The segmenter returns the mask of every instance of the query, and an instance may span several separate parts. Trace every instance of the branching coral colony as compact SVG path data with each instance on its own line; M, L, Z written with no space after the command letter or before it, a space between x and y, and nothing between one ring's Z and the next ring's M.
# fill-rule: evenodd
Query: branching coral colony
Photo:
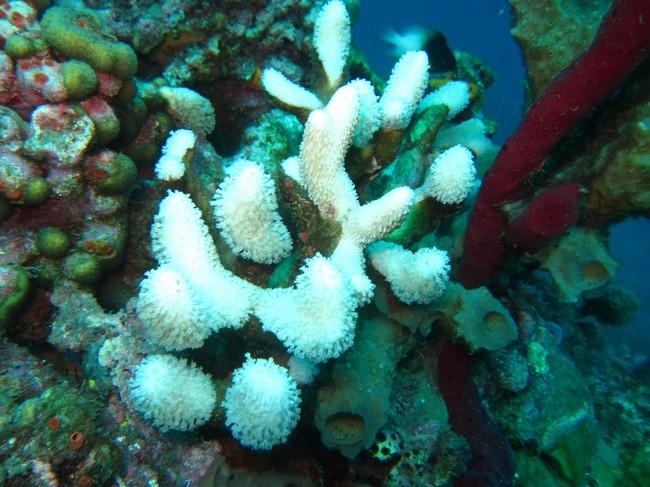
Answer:
M223 263L203 215L186 192L171 188L160 204L151 229L152 251L159 265L146 273L141 283L135 309L140 324L107 340L99 352L100 362L113 370L114 383L134 408L161 430L190 430L208 421L215 408L223 408L226 424L240 444L255 449L269 449L285 441L297 423L301 401L299 385L307 387L319 364L348 352L335 370L332 381L358 385L338 395L332 387L321 388L316 419L324 443L351 457L371 445L386 420L391 372L409 347L391 320L379 314L377 309L412 329L424 332L450 276L450 257L431 243L434 221L453 214L476 187L475 156L489 160L494 150L478 117L457 125L449 121L470 105L469 83L458 81L447 82L424 98L428 85L428 55L423 51L406 52L396 64L380 98L369 80L355 79L344 84L350 48L350 20L345 5L337 0L324 4L315 22L314 45L325 76L318 95L291 81L275 68L265 68L260 76L264 89L284 106L306 118L299 154L282 161L282 170L269 171L264 161L250 161L241 153L224 164L225 175L211 199L212 220L230 264ZM239 329L260 327L276 337L291 355L287 369L270 358L247 358L225 390L193 364L169 353L201 348L211 334L225 328ZM186 88L163 87L160 91L180 128L169 136L155 170L159 180L172 182L182 179L195 153L207 145L203 137L214 128L214 112L208 100ZM486 339L468 338L473 348L499 348L515 338L514 325L506 310L487 298L485 311L504 315ZM233 256L265 266L278 264L266 285L254 273L245 278L233 271ZM286 212L302 218L294 203L299 200L317 216L311 226L286 223ZM379 363L383 373L351 370L354 362L366 358ZM395 154L381 168L372 152ZM293 247L296 240L312 242L311 253ZM397 300L387 305L375 292L385 296L389 286ZM413 158L419 161L413 174L400 173ZM128 366L136 355L142 358L129 378ZM358 168L353 182L347 168L353 159ZM392 186L376 184L378 180L392 179ZM465 290L455 288L451 293L461 297ZM366 251L373 269L366 270ZM279 206L278 183L284 191Z
M215 110L208 98L187 87L135 80L137 57L127 44L111 40L97 11L58 6L45 9L39 26L37 10L24 2L0 2L8 18L28 19L19 26L2 19L6 53L0 50L0 100L32 121L27 124L9 108L3 107L4 145L0 152L0 215L8 229L30 227L24 236L8 233L22 252L17 265L0 267L9 297L0 301L0 322L5 325L27 299L30 277L55 290L40 299L59 308L47 340L60 350L84 351L91 378L109 378L131 411L162 431L188 431L212 421L224 423L243 447L265 451L285 442L301 418L301 396L316 396L313 420L325 445L351 458L370 447L387 420L392 381L398 362L414 348L416 334L428 334L434 315L472 350L501 348L516 338L516 327L507 310L485 289L470 291L448 281L463 232L452 221L478 187L477 179L496 153L479 113L481 75L470 60L461 71L473 80L429 79L429 58L424 51L408 51L398 60L379 98L377 79L352 79L352 75L374 78L350 52L350 19L343 1L326 2L314 17L313 45L317 64L308 89L288 79L286 66L274 56L251 80L257 90L281 105L263 114L250 129L258 137L231 158L220 158L206 138L215 130ZM94 288L125 259L127 243L141 229L129 222L131 189L166 139L154 170L158 188L167 189L151 225L151 252L158 264L141 279L137 296L118 314L102 313L87 288ZM278 157L262 139L263 125L280 127L297 136L292 158ZM236 360L211 349L235 343ZM449 231L444 241L433 231L446 222ZM327 370L318 389L313 381L322 367ZM199 164L211 169L197 176ZM453 123L462 111L464 122Z

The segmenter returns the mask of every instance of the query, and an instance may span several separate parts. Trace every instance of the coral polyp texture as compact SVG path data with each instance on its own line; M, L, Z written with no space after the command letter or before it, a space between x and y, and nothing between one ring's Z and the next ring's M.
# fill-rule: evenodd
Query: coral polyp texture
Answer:
M647 376L647 360L608 348L601 327L624 325L641 303L616 277L620 265L610 252L608 225L632 214L650 216L648 189L648 60L636 67L646 51L648 7L641 1L617 0L598 36L592 27L606 15L605 2L553 1L511 0L517 15L514 31L530 67L530 95L547 90L530 109L519 132L501 149L492 139L497 127L481 110L495 75L478 57L449 46L442 31L418 27L387 37L398 49L393 68L384 79L351 40L361 7L355 0L255 2L178 0L156 2L0 0L0 471L0 486L285 486L644 485L648 470L647 388L636 381ZM558 75L569 62L569 49L552 59L544 58L556 42L586 56Z
M194 366L181 359L165 355L151 355L144 359L137 367L130 385L131 399L136 409L163 431L170 429L187 431L207 421L210 417L216 401L216 394L210 380L209 376L203 373ZM179 382L183 384L182 391L178 386Z
M286 369L274 363L273 359L254 359L249 356L241 367L233 372L232 383L226 391L223 406L226 416L226 424L232 429L234 437L247 447L260 450L268 450L277 444L284 443L298 421L300 410L300 395L295 381L289 375Z

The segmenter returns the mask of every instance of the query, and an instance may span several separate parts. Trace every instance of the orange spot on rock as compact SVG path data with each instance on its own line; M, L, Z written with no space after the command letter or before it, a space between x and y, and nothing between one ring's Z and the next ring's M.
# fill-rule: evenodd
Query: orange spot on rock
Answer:
M42 85L46 84L49 80L49 78L46 74L41 72L38 72L34 74L33 78L35 82Z
M76 485L78 487L88 487L93 484L92 483L92 478L87 475L83 474L79 478Z
M60 419L56 417L52 417L48 422L47 424L50 429L54 431L55 431L59 428L60 424Z
M85 439L84 435L82 432L78 431L73 433L70 436L70 445L73 450L78 450L83 446Z

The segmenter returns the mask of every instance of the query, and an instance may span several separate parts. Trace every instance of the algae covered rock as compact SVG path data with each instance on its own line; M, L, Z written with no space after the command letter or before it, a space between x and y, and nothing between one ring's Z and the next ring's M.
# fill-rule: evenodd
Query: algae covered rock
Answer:
M595 0L587 2L580 0L555 0L542 2L525 0L509 0L516 19L512 30L512 34L521 47L527 69L529 97L531 101L537 98L553 78L588 48L596 34L601 21L611 5L611 0Z
M564 439L573 437L574 442L582 435L592 436L595 426L594 410L590 392L580 372L572 361L556 348L548 343L532 342L544 348L544 367L532 367L536 371L531 377L527 388L524 393L513 395L504 395L495 403L491 404L491 409L496 415L496 421L511 440L532 446L544 452L550 452L561 446ZM583 423L589 426L584 430L580 429Z
M55 105L42 105L33 112L31 120L32 135L25 142L25 152L28 156L38 160L46 160L52 164L62 168L71 168L79 164L83 155L92 142L95 132L94 124L91 119L82 109L66 104L57 104Z

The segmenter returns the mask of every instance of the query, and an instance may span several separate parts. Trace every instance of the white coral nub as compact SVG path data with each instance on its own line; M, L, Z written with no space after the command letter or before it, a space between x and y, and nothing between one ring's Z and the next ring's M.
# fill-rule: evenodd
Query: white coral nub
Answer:
M343 224L343 237L351 239L362 246L380 239L396 228L411 209L414 199L414 191L405 185L394 189L379 198L353 210Z
M216 403L216 394L209 376L187 361L168 355L150 355L138 365L130 382L130 398L136 410L157 427L163 431L171 430L188 431L208 421Z
M371 244L368 248L371 263L375 269L383 275L389 283L393 292L397 298L407 304L415 303L426 304L430 303L441 295L449 278L450 265L447 253L436 248L423 248L414 253L396 244L383 241Z
M448 109L448 113L447 118L451 120L469 105L471 95L468 82L463 81L450 81L426 96L420 103L418 109L421 111L434 105L445 105Z
M261 80L262 85L266 92L284 104L309 110L314 110L322 107L322 104L316 95L299 85L290 80L283 74L279 71L273 68L265 68L262 73Z
M168 111L181 127L189 129L198 134L204 136L210 134L214 129L216 123L215 112L210 100L196 92L188 88L182 87L170 87L166 86L159 89L160 95L164 98L167 103Z
M344 162L358 119L359 103L358 96L354 88L345 85L335 93L325 109L312 111L306 123L300 150L300 178L306 187L311 200L316 204L322 215L341 222L349 211L359 205L355 188L344 167Z
M349 52L351 39L350 20L345 4L339 0L332 0L323 6L315 22L314 39L314 45L327 77L330 88L334 88L340 83Z
M295 380L290 377L286 369L278 365L271 359L254 359L248 354L245 363L233 372L231 385L227 390L222 405L226 413L226 423L235 438L244 446L258 450L269 450L274 446L286 442L287 438L296 426L300 413L300 396Z
M155 167L155 171L157 178L165 181L175 181L181 179L185 172L185 166L184 159L187 153L193 149L196 143L196 135L190 130L184 129L180 129L170 133L162 150L162 154Z
M224 327L242 327L248 317L251 306L252 292L250 284L235 276L221 265L213 241L198 209L187 194L171 190L162 201L152 227L152 249L155 257L161 265L167 264L183 275L192 290L193 296L199 307L198 312L214 331Z
M258 263L269 264L277 263L290 253L292 244L290 235L279 214L273 179L259 165L249 161L239 161L232 166L230 173L218 188L212 201L217 225L232 251Z
M404 54L394 66L383 94L379 100L383 116L382 127L402 130L408 126L427 86L429 65L427 53L423 51L409 51Z
M197 312L197 304L193 298L191 290L183 276L177 272L170 266L165 265L145 273L145 277L141 283L136 309L138 316L144 324L147 336L153 343L169 350L180 350L200 347L212 331Z
M476 174L472 152L461 145L456 145L439 154L429 168L422 187L424 192L443 204L457 204L463 201L470 193L474 185Z
M365 147L370 141L375 133L380 128L382 116L378 98L370 81L363 79L356 79L344 85L354 88L357 94L360 106L359 111L359 118L356 129L353 136L353 145L360 148Z
M317 363L339 356L352 345L357 315L355 294L344 274L327 259L318 254L305 262L300 275L296 278L295 288L283 289L271 289L259 295L255 312L262 323L264 330L274 333L284 344L290 353Z

